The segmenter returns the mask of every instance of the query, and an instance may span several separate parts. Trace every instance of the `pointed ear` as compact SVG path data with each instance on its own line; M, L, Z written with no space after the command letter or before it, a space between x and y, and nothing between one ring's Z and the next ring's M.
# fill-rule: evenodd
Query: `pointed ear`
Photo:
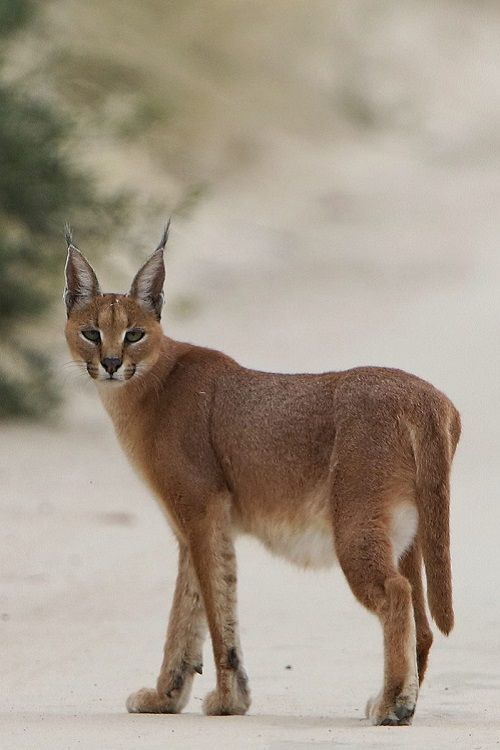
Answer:
M164 296L163 293L163 286L165 278L165 270L163 253L168 237L168 233L170 224L170 220L166 227L159 245L155 251L139 270L135 277L129 290L128 295L155 314L156 318L160 320Z
M68 317L75 307L88 303L91 299L101 294L99 284L94 271L89 263L80 251L73 244L68 244L68 254L65 269L65 274L66 284L63 297L66 307Z

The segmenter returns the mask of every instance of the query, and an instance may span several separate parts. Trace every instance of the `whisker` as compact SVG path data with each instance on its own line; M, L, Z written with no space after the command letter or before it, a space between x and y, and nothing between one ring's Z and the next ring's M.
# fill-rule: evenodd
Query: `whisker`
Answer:
M160 399L162 381L158 376L144 365L137 365L136 374L138 377L138 382L141 386L141 390L144 394L150 386L152 387L158 400Z
M73 361L70 361L62 364L61 367L62 368L74 367L79 368L85 367L85 363L81 361L75 361L77 360Z

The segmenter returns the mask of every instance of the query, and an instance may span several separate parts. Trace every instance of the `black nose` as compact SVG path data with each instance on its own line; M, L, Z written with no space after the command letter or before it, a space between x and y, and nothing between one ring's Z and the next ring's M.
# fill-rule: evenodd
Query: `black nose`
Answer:
M110 357L106 357L101 360L101 364L108 374L112 375L120 368L122 364L122 360L120 358Z

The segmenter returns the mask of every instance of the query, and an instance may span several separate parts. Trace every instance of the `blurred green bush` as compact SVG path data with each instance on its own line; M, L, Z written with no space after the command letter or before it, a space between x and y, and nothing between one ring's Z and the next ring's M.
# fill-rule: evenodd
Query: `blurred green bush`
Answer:
M51 104L35 100L27 94L0 83L0 327L2 334L0 345L0 419L19 417L40 417L50 412L59 400L50 370L50 337L35 322L46 313L54 297L56 287L62 287L62 265L64 261L62 230L64 222L70 217L90 231L102 223L103 227L119 220L125 203L121 197L104 199L98 194L91 178L72 163L67 141L72 126ZM28 0L0 0L0 46L10 34L30 22L35 6Z

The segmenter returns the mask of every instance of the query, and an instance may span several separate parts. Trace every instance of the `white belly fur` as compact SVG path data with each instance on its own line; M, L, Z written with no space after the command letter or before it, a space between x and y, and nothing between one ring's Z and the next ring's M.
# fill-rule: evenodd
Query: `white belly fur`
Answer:
M276 505L265 517L254 518L241 529L255 537L271 552L303 568L328 568L336 563L332 522L329 506L329 492L327 487L320 485L313 491L305 495L300 504L295 504L289 516L278 514Z
M297 529L286 524L270 522L252 530L253 535L257 537L269 551L278 556L282 557L299 566L306 568L322 568L331 567L336 561L334 546L333 535L327 525L322 523L314 523L309 526Z
M393 550L394 559L396 564L403 554L410 546L416 534L418 526L418 513L414 502L407 500L403 500L395 506L392 513L391 539Z
M269 518L260 519L244 529L240 527L239 531L245 531L260 540L270 552L304 568L327 568L333 566L337 561L334 545L333 529L326 513L322 512L316 507L311 515L303 514L302 523L290 523L282 519L278 520ZM418 528L418 513L414 502L404 499L393 508L390 534L395 564L412 543Z

